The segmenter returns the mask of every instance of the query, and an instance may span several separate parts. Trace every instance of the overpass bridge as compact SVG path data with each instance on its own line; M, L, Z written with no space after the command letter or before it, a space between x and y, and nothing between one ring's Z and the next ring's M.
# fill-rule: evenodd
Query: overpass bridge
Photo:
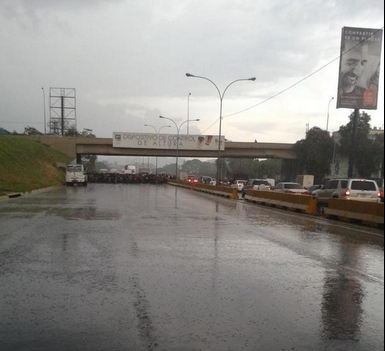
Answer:
M164 149L148 149L126 148L113 148L113 138L95 138L73 137L39 136L24 137L39 142L63 153L72 158L79 160L82 155L114 156L159 157L176 157L176 150ZM221 158L250 158L273 159L294 160L297 158L294 150L294 144L276 143L240 142L225 142L225 150L221 152ZM213 151L201 150L179 150L179 157L194 158L218 158L218 150Z

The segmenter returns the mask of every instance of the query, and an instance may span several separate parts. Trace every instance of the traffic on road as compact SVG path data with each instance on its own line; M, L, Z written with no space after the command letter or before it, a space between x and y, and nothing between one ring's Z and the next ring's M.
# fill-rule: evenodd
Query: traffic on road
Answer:
M66 351L71 350L161 351L208 350L212 351L235 350L341 350L364 351L381 350L384 345L384 269L384 239L382 231L309 217L198 193L165 185L135 184L91 184L87 187L67 187L0 202L0 293L0 350Z

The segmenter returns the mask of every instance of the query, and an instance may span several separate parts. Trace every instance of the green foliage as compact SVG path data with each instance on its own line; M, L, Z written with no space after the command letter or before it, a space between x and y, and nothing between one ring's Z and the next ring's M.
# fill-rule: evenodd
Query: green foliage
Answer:
M208 162L203 162L197 159L196 159L185 162L182 167L182 171L187 172L187 174L189 174L199 176L210 176L215 177L216 175L216 165L212 163ZM175 173L175 170L172 172Z
M298 159L299 174L310 174L315 176L315 182L318 183L322 182L327 175L330 174L330 167L333 159L334 141L328 132L317 127L315 127L308 132L306 138L299 141L295 144L295 149Z
M164 173L175 176L176 167L176 163L172 163L174 164L169 164L165 166L158 169L158 173Z
M29 126L24 129L24 135L31 136L38 136L43 134L35 128L31 127L30 128Z
M64 180L64 173L55 167L55 163L67 163L71 160L65 155L39 143L32 141L23 139L23 137L11 136L0 136L0 192L23 192L62 184Z
M79 132L75 126L71 126L65 133L65 136L68 137L83 137L94 138L96 137L91 131L86 129L81 132Z
M80 133L75 126L72 126L66 131L65 136L68 137L78 137L95 138L96 136L89 130L84 130L84 131ZM83 155L82 158L82 162L86 170L90 172L94 172L97 170L96 166L97 156L93 155Z
M248 159L229 159L227 163L229 168L229 178L234 180L239 179L262 178L270 178L277 179L281 175L282 161L273 159L268 160Z
M367 144L370 128L370 124L371 118L366 112L361 112L357 124L356 144L357 150L361 147L363 147ZM354 120L354 111L349 117L350 121L347 125L341 126L339 132L341 136L340 146L340 150L343 155L349 156L352 145L353 124Z
M361 112L357 123L357 132L355 142L355 166L358 173L358 177L368 178L380 170L384 157L384 136L382 135L375 136L374 138L369 138L371 116L364 112ZM353 124L354 118L354 111L349 117L350 120L348 124L340 127L340 133L341 137L340 146L340 151L345 156L349 158L352 147Z

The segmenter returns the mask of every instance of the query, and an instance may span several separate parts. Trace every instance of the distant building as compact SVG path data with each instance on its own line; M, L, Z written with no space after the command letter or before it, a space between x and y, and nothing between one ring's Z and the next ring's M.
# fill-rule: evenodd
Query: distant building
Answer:
M384 130L380 128L375 127L375 128L370 130L369 133L369 137L372 141L373 140L377 137L376 136L380 135L384 135Z
M10 132L6 130L5 129L0 127L0 136L5 135L11 134L10 133Z

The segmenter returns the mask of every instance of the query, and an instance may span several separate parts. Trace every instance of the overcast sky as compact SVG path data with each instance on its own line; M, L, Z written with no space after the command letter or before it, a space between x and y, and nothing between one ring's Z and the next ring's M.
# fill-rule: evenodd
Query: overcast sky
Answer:
M304 137L307 124L326 128L328 104L332 97L336 97L339 65L337 58L340 54L341 28L345 26L375 28L383 28L384 12L384 0L136 0L0 0L0 126L10 130L23 131L27 124L43 131L43 86L48 99L49 87L76 88L78 129L89 128L99 137L112 137L112 132L152 132L143 124L165 125L157 116L162 115L181 121L187 118L188 94L191 93L190 117L202 119L191 128L194 133L218 134L219 96L214 86L205 80L186 78L186 72L208 77L223 89L233 80L257 76L256 82L239 82L229 89L224 100L224 115L231 115L256 105L248 111L225 118L223 122L223 134L232 141L294 142ZM330 129L334 130L347 123L351 110L336 109L335 99L330 107ZM367 112L372 116L373 126L382 127L384 113L383 84L380 84L379 110ZM277 97L259 105L264 101L300 81L325 65L324 69ZM381 82L384 81L382 63Z

